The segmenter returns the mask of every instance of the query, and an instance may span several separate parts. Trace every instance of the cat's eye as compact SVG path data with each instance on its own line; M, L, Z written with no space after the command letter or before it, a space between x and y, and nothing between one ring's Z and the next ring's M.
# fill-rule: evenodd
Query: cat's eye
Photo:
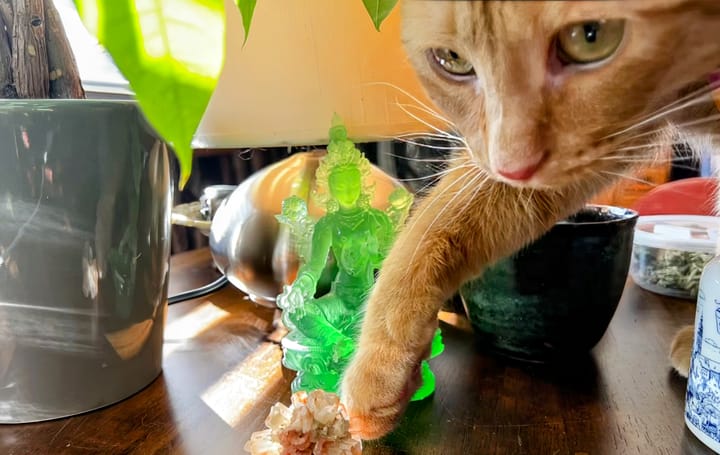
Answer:
M475 72L472 64L462 57L456 52L450 49L444 48L437 48L429 50L429 56L436 67L443 71L448 76L454 79L466 79L474 76Z
M614 54L623 40L625 28L625 20L600 20L573 24L566 27L559 32L556 43L559 59L565 64L588 64L605 60Z

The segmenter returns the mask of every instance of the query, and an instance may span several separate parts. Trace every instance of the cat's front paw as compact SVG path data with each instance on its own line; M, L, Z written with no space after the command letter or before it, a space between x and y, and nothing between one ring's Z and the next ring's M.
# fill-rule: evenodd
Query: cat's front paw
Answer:
M391 344L373 343L369 345L361 345L353 360L344 373L341 395L350 417L350 429L354 436L366 440L377 439L392 431L398 423L412 396L421 384L420 365L423 356L414 354Z

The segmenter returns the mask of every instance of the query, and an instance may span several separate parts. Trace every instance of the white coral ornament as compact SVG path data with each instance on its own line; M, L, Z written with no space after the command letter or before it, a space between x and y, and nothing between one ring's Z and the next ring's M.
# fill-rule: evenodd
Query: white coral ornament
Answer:
M290 408L278 402L271 409L264 423L268 429L253 433L250 439L243 448L252 455L359 455L362 451L361 441L353 439L349 431L349 421L346 412L337 395L318 390L308 393L301 391L292 395Z

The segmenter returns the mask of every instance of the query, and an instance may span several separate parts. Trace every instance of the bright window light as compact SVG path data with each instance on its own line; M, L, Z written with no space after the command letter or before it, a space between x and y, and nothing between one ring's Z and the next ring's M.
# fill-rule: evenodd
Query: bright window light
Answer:
M91 92L122 94L130 94L129 84L117 69L108 53L101 47L95 38L86 30L79 17L72 0L54 0L54 4L60 15L67 35L75 55L83 85L86 91Z

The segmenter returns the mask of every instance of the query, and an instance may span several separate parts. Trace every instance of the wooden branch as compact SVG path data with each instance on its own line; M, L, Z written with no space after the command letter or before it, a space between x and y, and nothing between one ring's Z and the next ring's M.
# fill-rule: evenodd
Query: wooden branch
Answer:
M12 34L13 22L13 0L0 0L0 16L5 24L6 28L6 32L9 36Z
M47 54L45 39L45 25L44 4L43 0L15 0L14 5L14 11L12 41L12 59L13 77L19 98L49 98L49 76Z
M44 0L45 8L45 36L47 48L49 75L49 92L50 98L85 98L85 96L75 58L61 21L60 17L51 0Z
M0 98L17 98L17 93L13 82L12 61L12 46L11 42L12 22L12 5L9 0L0 0Z

